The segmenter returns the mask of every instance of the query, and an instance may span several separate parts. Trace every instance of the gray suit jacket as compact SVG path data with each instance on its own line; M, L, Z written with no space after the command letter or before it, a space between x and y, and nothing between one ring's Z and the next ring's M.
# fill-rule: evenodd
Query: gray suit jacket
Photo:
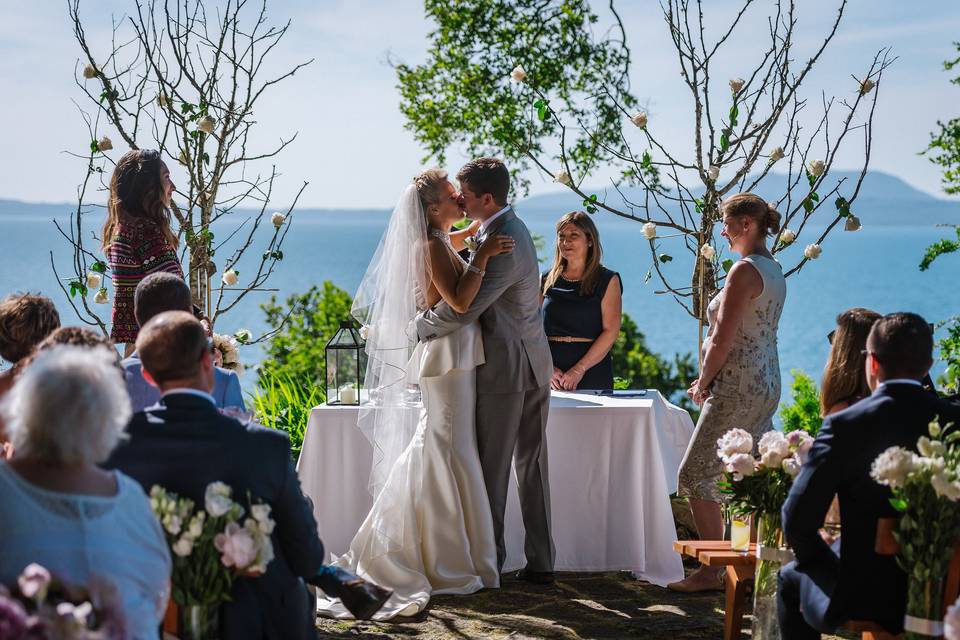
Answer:
M135 413L157 404L160 400L160 390L149 383L143 378L141 361L135 351L131 356L123 360L122 364L125 374L127 389L131 400L132 410ZM215 371L215 386L212 393L218 408L231 407L245 407L238 375L233 372L216 366Z
M486 234L505 234L513 237L516 243L513 252L490 258L479 292L468 310L460 315L444 303L422 313L416 318L416 328L421 339L429 340L451 333L459 327L479 319L482 330L486 363L477 369L477 389L479 393L509 393L525 391L548 385L552 374L552 358L544 331L539 301L540 279L536 250L528 229L510 208L495 221Z

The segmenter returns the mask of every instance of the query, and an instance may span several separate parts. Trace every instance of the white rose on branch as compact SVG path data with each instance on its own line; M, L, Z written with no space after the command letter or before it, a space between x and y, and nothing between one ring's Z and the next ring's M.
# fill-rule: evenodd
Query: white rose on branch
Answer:
M274 212L271 217L271 222L277 230L284 224L286 220L286 216L282 213L278 212Z
M100 151L108 151L113 149L113 145L111 140L108 136L104 136L98 141L97 145Z
M526 71L523 69L522 65L518 65L510 72L510 78L513 82L520 83L525 82L527 75Z
M85 79L92 79L98 75L96 68L91 64L87 64L84 68L82 74Z
M197 129L207 134L212 134L215 128L216 124L216 120L211 116L207 115L200 119L197 126Z
M159 93L156 99L156 103L159 108L167 108L169 105L169 98L163 93Z
M736 94L740 92L745 85L745 81L741 78L734 78L729 81L729 85L732 93Z
M654 240L657 236L657 225L652 222L646 222L642 227L642 232L644 236L647 240Z
M560 170L555 175L553 181L564 185L571 185L572 181L570 174L564 170Z
M804 256L808 259L812 260L816 259L820 257L822 253L822 249L820 245L815 243L806 246L804 250Z
M851 214L846 217L846 220L844 226L844 230L852 232L860 230L863 227L858 217Z
M97 292L94 298L94 302L97 304L105 304L109 303L109 297L106 288L100 288Z
M647 127L648 121L648 113L641 111L634 114L630 119L633 124L639 128L643 129Z
M785 157L785 153L782 147L776 146L771 152L769 156L769 161L771 164L776 162Z
M102 279L101 273L94 272L88 272L86 276L86 286L90 289L99 289L101 285Z
M222 274L222 280L223 284L229 286L233 286L237 284L238 280L238 272L233 269L229 269Z
M875 82L869 78L865 78L860 84L859 91L861 95L865 95L871 91L875 86Z
M793 243L796 239L796 232L786 228L781 231L780 240L783 245L788 245Z
M715 257L716 253L714 247L708 244L703 244L700 248L699 252L702 257L707 260L711 260Z
M815 159L809 163L809 170L810 174L814 177L820 177L824 173L825 169L825 162L819 159Z
M719 167L715 166L710 166L707 172L709 179L714 182L718 180L720 173Z

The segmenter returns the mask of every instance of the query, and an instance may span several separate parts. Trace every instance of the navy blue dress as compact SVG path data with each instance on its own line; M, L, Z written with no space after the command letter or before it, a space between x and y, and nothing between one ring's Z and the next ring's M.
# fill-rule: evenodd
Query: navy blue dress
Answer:
M573 337L595 339L601 334L603 327L601 302L613 277L617 278L622 290L622 283L619 274L601 266L599 280L592 294L584 296L580 294L580 281L572 282L560 277L545 294L543 304L544 329L547 336ZM563 371L569 370L585 355L591 346L592 342L577 342L567 343L550 341L550 346L554 366ZM586 372L578 385L578 389L613 389L612 357L609 352L601 361ZM545 283L546 273L541 278L541 286Z

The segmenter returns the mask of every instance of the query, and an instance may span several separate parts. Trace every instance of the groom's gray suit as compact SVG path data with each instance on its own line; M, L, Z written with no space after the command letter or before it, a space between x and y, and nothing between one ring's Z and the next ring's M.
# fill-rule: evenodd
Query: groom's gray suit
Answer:
M528 570L540 572L553 572L554 551L551 536L546 442L544 436L549 406L552 359L542 322L539 303L540 276L536 251L528 229L510 208L494 220L484 234L507 234L515 239L514 251L490 258L478 295L465 314L458 314L445 304L421 314L415 322L420 339L428 340L445 335L479 318L484 343L485 363L477 369L476 427L479 455L492 512L498 551L498 566L502 570L506 555L503 530L504 516L512 457L515 449L519 494L526 535L525 548Z

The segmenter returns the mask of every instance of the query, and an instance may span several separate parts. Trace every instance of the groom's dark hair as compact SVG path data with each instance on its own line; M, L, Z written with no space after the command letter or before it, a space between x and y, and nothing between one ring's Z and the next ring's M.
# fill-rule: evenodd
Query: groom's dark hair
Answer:
M909 378L919 380L924 377L932 363L933 337L930 325L918 314L901 312L887 315L876 321L873 325L867 340L867 348L882 365L888 378Z
M487 193L491 194L495 203L501 206L506 206L510 185L510 174L503 162L499 159L487 157L482 157L473 160L464 165L457 174L457 180L462 184L468 185L472 193L479 197Z

